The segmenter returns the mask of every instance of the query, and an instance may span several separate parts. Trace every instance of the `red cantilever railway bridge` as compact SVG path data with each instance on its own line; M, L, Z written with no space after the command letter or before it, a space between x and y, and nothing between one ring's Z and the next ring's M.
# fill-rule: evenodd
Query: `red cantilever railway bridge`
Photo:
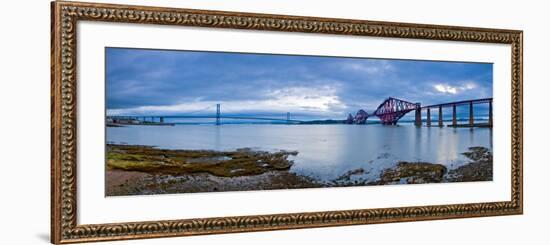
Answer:
M431 105L422 107L420 103L414 103L390 97L379 105L377 109L372 114L368 114L365 110L359 110L354 118L351 113L346 122L350 124L365 124L368 117L375 116L379 118L383 125L395 125L403 116L412 111L415 111L415 124L418 126L422 126L422 110L426 110L426 122L427 126L432 126L431 119L431 109L438 109L438 126L443 126L443 108L452 107L452 126L481 126L474 123L474 113L473 104L489 104L489 116L488 123L482 125L485 126L492 126L493 117L492 112L492 98L475 99ZM457 125L457 117L456 110L457 106L463 106L468 104L469 108L469 124Z
M381 103L375 111L370 114L361 109L357 112L355 116L349 115L345 122L349 124L366 124L367 119L372 116L378 117L383 125L395 125L403 116L412 111L415 111L415 124L422 127L422 110L426 110L426 126L432 126L431 117L431 109L438 109L438 126L443 126L443 108L452 107L452 126L457 127L492 126L493 117L492 114L492 98L459 101L432 105L422 107L420 103L414 103L390 97ZM257 117L258 116L227 116L221 114L221 104L216 104L216 115L191 115L191 113L184 115L145 116L108 116L107 119L115 123L119 122L135 120L140 124L151 124L155 125L164 124L164 120L168 118L186 118L190 119L207 118L215 118L217 126L221 124L220 119L262 120L286 122L290 124L295 123L306 123L308 122L292 119L290 117L290 112L286 112L286 118ZM485 103L489 105L489 116L488 123L478 124L474 124L474 112L473 105ZM457 120L456 107L469 105L469 124L457 125ZM211 107L210 106L195 112L203 111Z

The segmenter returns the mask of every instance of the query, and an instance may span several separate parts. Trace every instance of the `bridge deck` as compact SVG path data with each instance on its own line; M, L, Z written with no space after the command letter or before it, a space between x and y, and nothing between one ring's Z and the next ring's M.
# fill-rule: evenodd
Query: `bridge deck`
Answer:
M432 105L424 106L420 108L423 109L432 108L445 107L450 107L454 105L466 105L471 103L476 104L487 103L492 102L493 98L484 98L482 99L470 100L466 100L454 102L445 103Z
M214 115L210 116L200 116L172 115L169 115L165 116L107 116L107 118L123 119L134 118L160 118L169 119L167 118L175 119L179 118L196 119L214 119L218 118L223 119L232 119L253 120L263 120L274 121L297 122L302 122L304 121L300 120L281 118L274 118L258 117L236 116L222 116L218 117Z

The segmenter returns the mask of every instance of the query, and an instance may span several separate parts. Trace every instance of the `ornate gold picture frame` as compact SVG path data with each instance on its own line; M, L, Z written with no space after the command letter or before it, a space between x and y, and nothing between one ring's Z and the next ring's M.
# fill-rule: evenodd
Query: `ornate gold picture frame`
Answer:
M51 4L51 191L51 242L55 244L115 240L258 231L352 225L428 220L522 214L523 210L522 150L523 136L522 107L523 31L494 29L341 19L231 12L153 7L57 1ZM143 25L173 25L212 28L243 29L252 30L377 37L506 44L511 45L511 143L511 192L510 201L403 207L392 207L338 211L329 210L317 212L268 214L231 217L161 220L138 222L95 224L77 224L77 193L79 189L77 183L77 107L77 59L78 31L77 24L81 21L133 23Z

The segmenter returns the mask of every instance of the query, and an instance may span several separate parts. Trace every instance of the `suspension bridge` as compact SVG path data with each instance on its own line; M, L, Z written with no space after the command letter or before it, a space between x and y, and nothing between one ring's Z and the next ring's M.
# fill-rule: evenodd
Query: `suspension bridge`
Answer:
M198 110L190 112L184 115L173 115L151 116L107 116L107 120L114 123L128 123L131 121L141 124L160 125L165 124L169 124L171 123L166 123L166 119L215 119L215 125L221 125L221 119L248 120L255 120L276 122L280 122L290 124L295 124L304 122L300 120L291 119L290 112L286 112L286 117L277 118L277 117L238 116L222 115L221 112L221 104L216 104L216 114L212 115L192 115L192 114L206 111L207 110L214 106L209 106L205 108Z
M491 127L493 122L492 107L493 98L488 98L459 101L423 106L419 103L414 103L399 99L389 97L380 104L371 114L362 109L357 112L355 116L349 114L348 118L342 121L342 123L351 124L366 124L368 118L375 116L380 120L381 124L388 125L396 125L401 118L410 112L415 111L415 126L423 126L422 111L426 111L426 117L425 122L428 127L435 126L444 127L443 112L443 108L452 108L452 123L447 126L456 127L477 127L486 126ZM257 120L294 124L309 123L307 121L292 119L289 111L284 116L278 117L246 116L239 116L223 115L221 112L221 104L216 104L216 113L211 115L192 115L195 113L203 112L213 107L213 105L207 107L196 111L188 112L184 115L141 116L107 116L107 122L114 124L129 124L152 125L173 125L173 123L167 123L165 119L215 119L215 125L222 125L222 119L251 120ZM474 112L474 104L488 104L488 118L487 122L479 123L475 123ZM457 106L468 106L469 110L468 124L458 124L457 115ZM438 110L438 116L437 124L432 124L431 110Z

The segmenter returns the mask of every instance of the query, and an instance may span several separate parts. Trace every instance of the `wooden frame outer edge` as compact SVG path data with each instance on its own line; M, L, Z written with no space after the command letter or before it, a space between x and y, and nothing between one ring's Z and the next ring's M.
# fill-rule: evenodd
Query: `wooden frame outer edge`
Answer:
M465 27L326 18L247 13L154 7L56 1L51 4L52 18L51 63L51 243L66 243L117 240L256 231L382 223L519 214L523 214L523 135L523 110L522 105L523 87L523 31ZM77 21L95 21L210 27L222 28L367 36L495 43L511 44L512 58L512 170L511 201L406 207L350 210L208 218L82 225L77 225L76 146L76 44Z
M60 106L61 93L59 89L60 79L59 81L60 67L59 54L58 47L61 45L57 42L60 40L59 35L59 30L58 19L59 11L54 2L52 2L50 7L51 7L51 62L50 66L51 72L51 82L50 86L51 92L51 119L50 126L51 140L50 138L51 146L50 156L51 158L51 181L50 185L51 191L51 200L50 204L51 208L51 215L50 213L51 224L50 239L52 243L58 243L61 239L61 217L60 212L62 207L58 206L61 202L60 188L61 184L60 178L61 174L61 169L60 165L61 161L59 151L61 142L60 127L61 119L59 111Z

